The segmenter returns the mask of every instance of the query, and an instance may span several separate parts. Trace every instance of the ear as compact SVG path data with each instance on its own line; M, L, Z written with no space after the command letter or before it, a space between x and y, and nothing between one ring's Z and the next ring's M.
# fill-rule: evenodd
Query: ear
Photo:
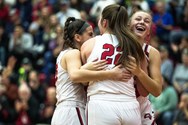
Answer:
M74 39L79 43L81 40L81 36L79 34L75 34Z
M105 29L107 26L108 21L105 19L103 19L102 24Z

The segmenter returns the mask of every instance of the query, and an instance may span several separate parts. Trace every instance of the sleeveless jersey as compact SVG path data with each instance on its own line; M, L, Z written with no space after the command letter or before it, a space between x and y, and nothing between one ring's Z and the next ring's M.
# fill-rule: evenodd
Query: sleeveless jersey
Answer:
M149 63L149 54L151 47L151 46L145 43L144 43L142 47L143 50L145 54L147 60Z
M119 46L118 45L118 41L115 35L109 34L104 34L101 36L96 36L96 41L93 49L90 55L87 60L87 62L90 62L96 59L102 60L104 59L108 61L107 67L106 70L109 70L113 68L117 62L122 52L121 51ZM89 96L99 94L122 94L128 97L135 97L135 89L133 83L134 81L132 77L128 82L115 81L111 80L95 81L91 82L89 85L87 90L88 94L87 96Z
M151 49L151 46L145 43L144 43L142 47L143 50L145 54L146 59L149 65L149 53ZM141 95L137 92L139 91L136 91L137 99L139 102L140 103L144 102L148 100L148 97L139 96ZM148 76L149 74L149 69L148 70ZM146 67L149 68L148 66Z
M86 100L86 93L82 84L77 83L73 83L70 79L68 72L64 69L62 68L61 64L61 60L65 53L71 50L72 49L68 49L68 50L61 51L58 57L57 56L56 65L56 81L55 85L56 87L56 91L57 105L62 102L65 101L74 101L78 103L78 105L83 106L85 106Z

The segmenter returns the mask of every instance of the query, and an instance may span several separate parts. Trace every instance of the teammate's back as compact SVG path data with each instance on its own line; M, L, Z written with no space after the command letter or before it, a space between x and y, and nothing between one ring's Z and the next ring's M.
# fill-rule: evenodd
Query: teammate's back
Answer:
M118 41L115 35L109 34L104 34L102 35L96 36L95 39L96 41L92 51L91 52L90 56L88 57L87 62L90 62L96 59L102 60L106 60L108 62L107 65L106 70L109 70L113 68L117 64L118 60L122 53L118 43ZM118 94L123 94L126 96L135 98L135 89L133 83L133 78L131 78L128 82L116 81L110 80L98 81L94 81L91 83L90 84L87 91L88 92L88 96L93 95L104 93Z

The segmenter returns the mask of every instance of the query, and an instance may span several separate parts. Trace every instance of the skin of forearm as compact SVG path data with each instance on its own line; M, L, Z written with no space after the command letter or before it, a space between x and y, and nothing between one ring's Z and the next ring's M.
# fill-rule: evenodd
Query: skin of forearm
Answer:
M158 81L155 81L148 76L142 69L139 74L137 76L140 81L146 90L154 96L156 97L159 96L162 90L162 86L161 88L160 85L161 84L157 83L161 81L156 82Z
M114 75L113 72L109 71L111 70L107 71L91 71L83 69L82 69L75 71L71 73L70 74L70 79L75 83L86 82L100 80L113 79Z

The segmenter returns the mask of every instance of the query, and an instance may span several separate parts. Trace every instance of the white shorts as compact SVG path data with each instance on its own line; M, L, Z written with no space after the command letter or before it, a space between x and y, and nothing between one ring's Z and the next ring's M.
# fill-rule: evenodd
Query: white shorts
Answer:
M137 100L136 101L136 97L135 100L128 101L130 100L113 100L115 99L111 96L103 100L104 99L99 99L96 97L95 99L95 96L91 96L89 102L88 100L87 109L87 115L88 121L87 119L88 125L141 125L141 117L139 104ZM109 100L109 98L112 98L112 100Z
M55 110L51 121L51 125L86 125L85 110L85 108L81 107L75 105L75 102L68 101L68 103L66 102L62 102L58 104Z
M156 125L155 121L154 112L153 107L152 109L151 102L147 99L149 98L145 97L139 96L137 99L140 104L141 111L141 115L142 125Z

